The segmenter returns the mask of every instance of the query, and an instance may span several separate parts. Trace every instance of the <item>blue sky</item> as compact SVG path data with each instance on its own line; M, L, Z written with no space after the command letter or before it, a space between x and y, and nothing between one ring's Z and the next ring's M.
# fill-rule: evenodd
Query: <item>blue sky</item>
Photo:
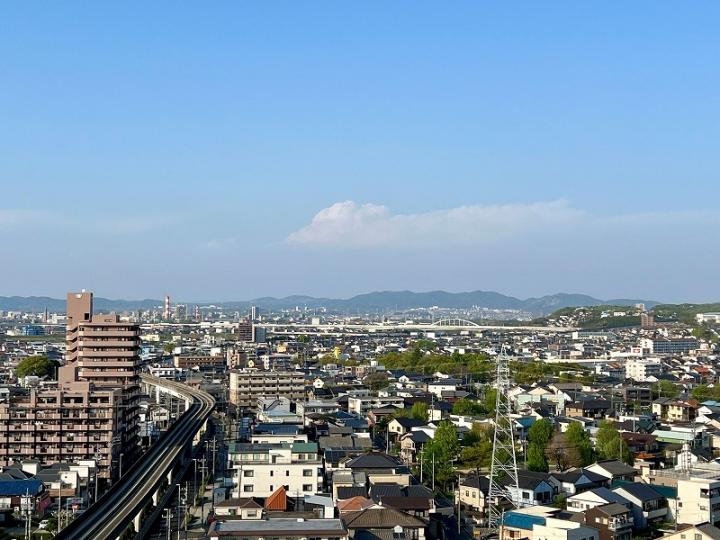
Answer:
M717 207L720 130L718 3L601 2L453 2L233 2L208 4L75 2L38 5L19 2L0 5L0 240L4 247L0 275L0 294L60 294L84 286L102 296L130 298L172 296L189 300L236 299L295 293L340 296L381 289L495 290L523 297L558 292L584 292L605 298L627 296L671 301L720 299Z

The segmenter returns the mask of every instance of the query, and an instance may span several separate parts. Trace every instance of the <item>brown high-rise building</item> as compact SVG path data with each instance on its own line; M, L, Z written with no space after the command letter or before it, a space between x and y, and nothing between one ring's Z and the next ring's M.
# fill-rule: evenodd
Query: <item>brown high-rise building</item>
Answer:
M122 422L122 389L98 389L91 382L77 380L77 369L70 364L59 368L59 379L57 388L33 389L26 395L14 396L0 404L0 465L7 466L18 460L35 459L47 464L85 460L95 460L98 466L98 477L108 479L117 472L122 451L119 433Z
M93 314L93 294L84 291L79 293L67 293L67 333L66 364L77 366L77 375L79 380L91 382L96 388L113 389L122 389L121 420L119 427L120 450L125 460L133 459L138 451L138 403L140 392L139 376L140 368L139 350L140 346L139 329L137 323L121 322L117 314L101 315Z
M59 369L57 387L31 390L26 394L14 396L0 403L0 465L8 465L17 460L35 459L47 464L96 459L99 466L99 478L116 479L122 467L129 467L134 461L138 452L139 351L139 328L135 323L120 322L118 315L94 315L92 293L69 293L67 299L67 335L66 364Z

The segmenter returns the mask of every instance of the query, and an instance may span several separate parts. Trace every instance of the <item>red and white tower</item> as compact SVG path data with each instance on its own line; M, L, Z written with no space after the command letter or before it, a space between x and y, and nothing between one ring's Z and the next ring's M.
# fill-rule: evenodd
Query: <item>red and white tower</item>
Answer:
M171 300L169 295L166 295L165 298L164 302L163 319L165 320L169 320L171 316Z

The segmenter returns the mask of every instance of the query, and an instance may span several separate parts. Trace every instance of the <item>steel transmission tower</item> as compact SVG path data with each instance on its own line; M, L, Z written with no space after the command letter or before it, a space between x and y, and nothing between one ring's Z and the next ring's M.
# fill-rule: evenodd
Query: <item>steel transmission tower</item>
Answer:
M513 506L517 506L517 502L512 497L519 493L517 464L515 448L515 440L508 393L510 388L510 379L509 360L503 349L497 357L496 372L496 378L497 392L495 425L488 498L489 498L489 529L498 530L501 523L502 514L508 502ZM515 491L509 491L509 486Z

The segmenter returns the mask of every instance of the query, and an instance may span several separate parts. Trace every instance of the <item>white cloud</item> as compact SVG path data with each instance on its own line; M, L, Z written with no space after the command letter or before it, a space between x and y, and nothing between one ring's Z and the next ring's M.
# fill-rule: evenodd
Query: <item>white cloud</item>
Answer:
M295 244L356 247L368 247L453 244L485 244L534 233L541 230L560 230L581 221L586 213L571 207L564 201L558 201L496 205L475 205L415 214L392 214L386 206L372 204L358 204L353 201L343 201L317 212L310 223L289 235L286 241Z

